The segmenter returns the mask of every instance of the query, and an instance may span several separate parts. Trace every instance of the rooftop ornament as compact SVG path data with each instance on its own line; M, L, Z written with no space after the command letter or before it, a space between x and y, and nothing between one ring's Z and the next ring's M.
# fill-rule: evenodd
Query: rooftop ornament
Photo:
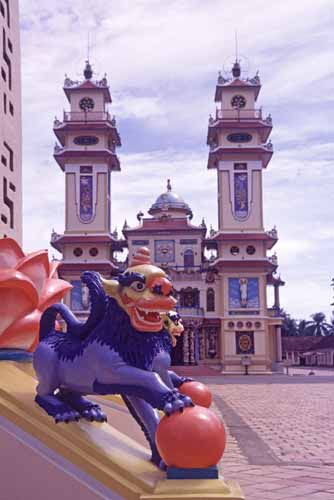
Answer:
M84 76L86 80L90 80L92 78L93 74L92 66L91 65L87 59L83 73Z
M247 81L252 84L255 85L259 85L260 83L259 71L258 70L253 78L247 78Z
M265 121L266 123L271 125L272 123L272 117L270 113L269 113L267 117L266 116Z

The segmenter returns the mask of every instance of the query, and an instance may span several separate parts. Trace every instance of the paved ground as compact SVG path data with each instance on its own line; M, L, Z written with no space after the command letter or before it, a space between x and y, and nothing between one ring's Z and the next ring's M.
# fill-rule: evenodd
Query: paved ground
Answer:
M228 435L228 445L220 466L225 479L236 479L242 487L247 500L334 500L334 371L314 369L315 375L308 375L310 368L290 368L290 376L275 375L269 376L210 377L206 375L202 380L210 385L215 396L215 408L224 418Z

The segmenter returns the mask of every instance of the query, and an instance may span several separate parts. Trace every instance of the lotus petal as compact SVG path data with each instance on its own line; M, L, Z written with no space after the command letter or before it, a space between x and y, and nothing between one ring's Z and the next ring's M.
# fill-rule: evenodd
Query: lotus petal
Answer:
M0 270L0 334L18 319L36 309L38 304L38 295L35 287L31 280L20 272L12 269Z
M49 274L49 278L54 278L58 267L59 267L60 262L58 261L53 261L49 263L50 269Z
M16 269L25 274L34 284L37 290L39 298L41 296L46 280L49 276L49 263L47 250L42 250L30 254L25 257L17 263Z
M68 290L69 291L73 286L68 282L64 280L53 278L46 280L39 302L39 308L42 312L48 307L57 302L60 302Z
M11 268L15 268L18 261L24 257L24 253L18 244L14 239L8 238L2 238L0 241L0 269Z
M35 309L33 312L16 321L4 331L4 332L0 337L0 348L24 349L29 350L38 343L39 335L39 324L41 313L39 310Z

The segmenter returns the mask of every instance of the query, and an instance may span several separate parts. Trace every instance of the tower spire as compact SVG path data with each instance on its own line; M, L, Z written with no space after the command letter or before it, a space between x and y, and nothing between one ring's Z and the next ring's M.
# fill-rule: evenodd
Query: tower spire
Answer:
M171 183L170 179L167 179L167 190L169 193L172 189Z
M232 69L232 74L234 78L239 78L241 74L241 69L238 56L238 37L237 30L235 30L235 62Z

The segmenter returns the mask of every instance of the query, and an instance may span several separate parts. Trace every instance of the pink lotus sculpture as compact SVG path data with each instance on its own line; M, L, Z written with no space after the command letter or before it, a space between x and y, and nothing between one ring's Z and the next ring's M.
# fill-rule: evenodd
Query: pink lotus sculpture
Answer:
M72 288L69 283L56 277L58 262L49 262L47 250L42 250L26 255L14 239L5 238L0 240L0 349L21 349L33 352L38 342L39 323L42 312L51 305L60 301L68 290Z

